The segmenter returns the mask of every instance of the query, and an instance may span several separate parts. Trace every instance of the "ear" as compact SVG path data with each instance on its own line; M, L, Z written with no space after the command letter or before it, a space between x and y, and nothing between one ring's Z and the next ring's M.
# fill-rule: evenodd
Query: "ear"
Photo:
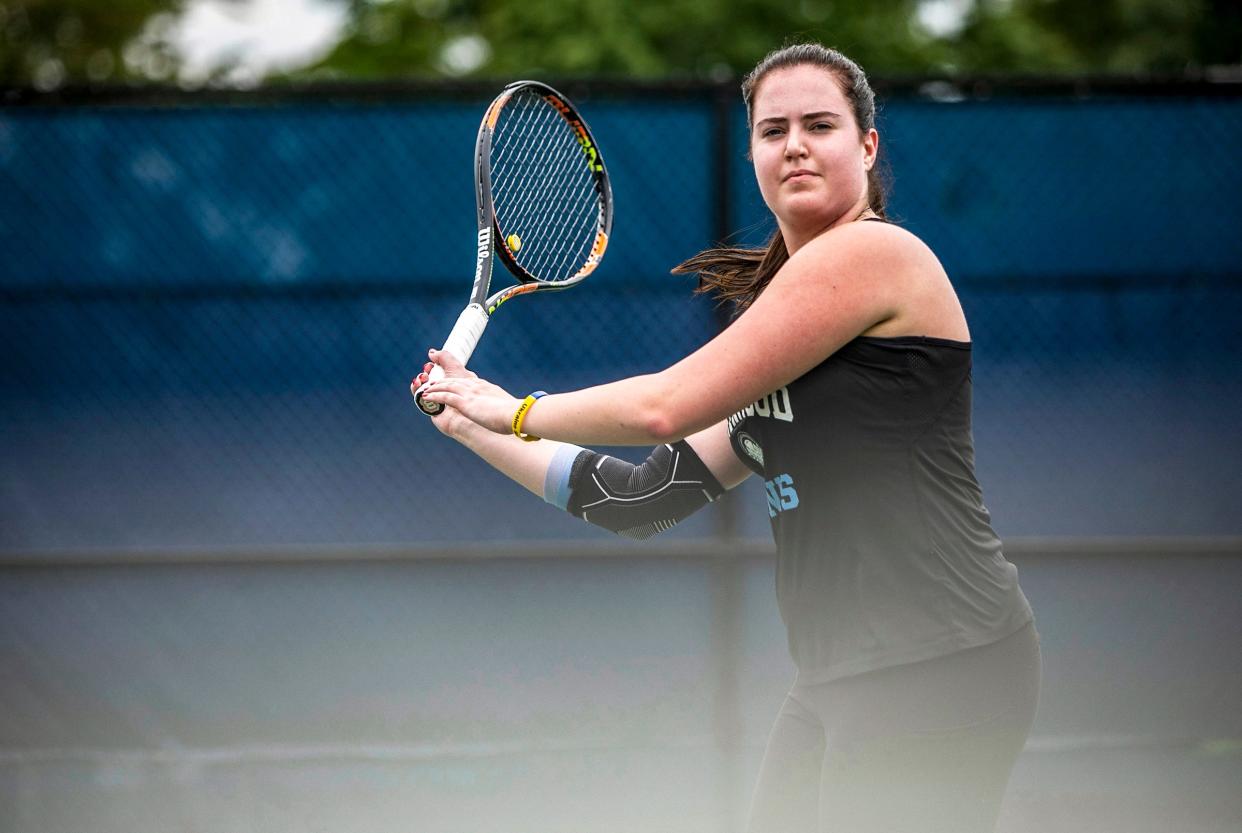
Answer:
M864 135L862 144L864 169L870 171L873 167L876 161L879 147L879 138L878 133L873 127Z

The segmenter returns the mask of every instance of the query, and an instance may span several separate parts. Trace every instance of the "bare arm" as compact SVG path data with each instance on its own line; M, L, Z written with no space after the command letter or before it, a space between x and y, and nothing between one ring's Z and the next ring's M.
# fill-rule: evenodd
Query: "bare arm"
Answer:
M878 325L911 316L911 301L933 274L944 275L934 257L915 237L894 227L873 223L853 223L825 232L793 256L749 309L729 328L694 353L663 371L577 391L543 397L528 413L523 428L528 433L570 442L644 445L697 435L758 398L804 374L852 339ZM498 432L508 431L518 400L494 396L467 380L449 380L432 388L429 397L459 409L479 424Z
M433 418L433 424L444 434L458 441L496 469L536 495L543 497L547 470L553 458L565 444L552 441L526 442L511 434L499 434L486 429L466 418L451 406ZM439 353L438 358L448 377L476 380L481 384L490 385L477 377L475 373L465 369L451 353ZM412 393L428 379L425 372L411 382ZM501 395L505 392L492 385Z
M450 407L434 418L434 423L439 430L460 442L499 471L536 495L546 497L548 471L553 459L567 450L575 452L582 450L575 446L554 441L526 442L512 435L495 433L467 419ZM702 462L724 488L732 488L747 477L751 471L734 454L729 441L727 426L722 422L686 439ZM440 359L450 377L478 379L476 375L464 369L456 359L446 354ZM412 383L412 391L425 380L421 377Z

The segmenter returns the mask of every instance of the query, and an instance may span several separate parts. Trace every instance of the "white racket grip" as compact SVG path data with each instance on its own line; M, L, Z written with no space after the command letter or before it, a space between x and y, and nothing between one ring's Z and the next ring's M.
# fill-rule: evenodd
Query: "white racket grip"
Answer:
M475 349L489 321L489 317L485 309L480 304L470 304L462 312L444 344L442 350L450 353L460 361L463 366L467 364ZM439 369L438 364L433 370ZM442 370L439 378L443 377Z
M484 308L477 303L468 305L462 312L445 342L442 350L451 354L465 366L472 355L489 320L489 316ZM415 394L415 402L422 411L430 416L438 414L443 408L439 403L424 401L422 396L428 385L443 378L446 374L439 364L433 366L428 376L429 381L418 389Z

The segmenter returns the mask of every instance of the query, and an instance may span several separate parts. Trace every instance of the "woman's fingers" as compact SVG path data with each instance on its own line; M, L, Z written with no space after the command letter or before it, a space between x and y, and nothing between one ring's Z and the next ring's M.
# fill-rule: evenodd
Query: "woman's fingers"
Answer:
M447 376L429 385L423 396L437 402L445 402L444 396L456 395L468 392L474 387L477 380L459 377Z
M410 385L411 393L414 393L420 387L428 381L430 372L434 365L429 360L424 366L421 372L412 379Z
M471 378L477 378L477 374L466 369L462 363L451 353L440 350L430 349L427 353L434 363L439 365L449 377L453 376Z
M410 388L412 393L416 392L420 387L428 382L433 368L438 364L445 373L445 378L451 377L473 379L478 378L476 374L466 369L453 354L439 350L431 349L427 352L431 360L425 363L421 372L412 379Z
M503 433L508 430L513 412L520 403L496 386L482 379L461 377L446 377L431 384L423 394L425 399L453 408L466 418L490 430Z
M488 382L473 376L447 376L431 384L427 392L428 394L446 392L463 395L475 395L479 396L497 393L500 389Z

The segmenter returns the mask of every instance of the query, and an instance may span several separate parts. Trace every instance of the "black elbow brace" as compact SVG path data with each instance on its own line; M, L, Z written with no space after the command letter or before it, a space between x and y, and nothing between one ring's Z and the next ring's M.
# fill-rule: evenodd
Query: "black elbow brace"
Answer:
M630 538L645 539L665 530L720 496L725 490L685 440L655 448L644 463L638 466L597 452L583 450L574 461L570 475L570 497L566 508L570 513L591 523Z

